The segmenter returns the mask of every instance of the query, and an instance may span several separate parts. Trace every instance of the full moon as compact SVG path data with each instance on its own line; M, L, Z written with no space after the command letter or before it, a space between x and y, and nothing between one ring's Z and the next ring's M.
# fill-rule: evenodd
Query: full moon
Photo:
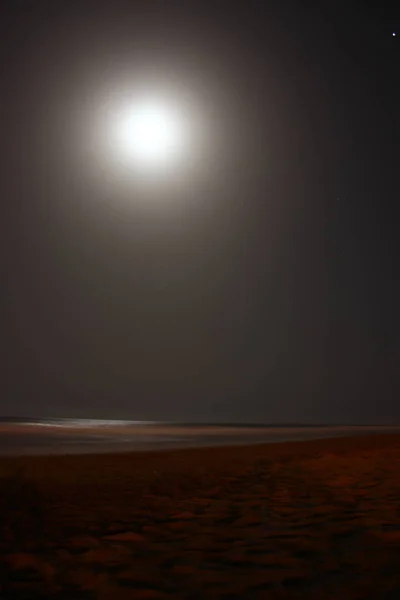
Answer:
M119 159L130 164L134 163L142 168L156 169L177 161L183 154L187 140L187 134L184 117L176 107L165 102L150 99L146 99L129 106L114 115L111 134L111 144Z

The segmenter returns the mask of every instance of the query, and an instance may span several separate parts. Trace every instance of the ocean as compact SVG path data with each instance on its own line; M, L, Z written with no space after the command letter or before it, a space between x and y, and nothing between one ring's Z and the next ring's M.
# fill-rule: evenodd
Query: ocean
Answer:
M207 423L203 424L147 421L90 419L53 418L41 419L0 417L0 455L86 453L134 451L228 445L242 445L304 440L382 433L400 433L400 426L339 425L247 424L225 424Z

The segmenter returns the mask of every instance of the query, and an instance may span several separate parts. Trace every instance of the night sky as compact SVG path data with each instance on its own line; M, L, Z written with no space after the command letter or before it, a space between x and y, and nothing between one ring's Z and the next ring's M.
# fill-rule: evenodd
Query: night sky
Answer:
M219 422L314 423L400 423L400 358L398 202L400 198L400 18L382 2L176 2L3 0L0 10L1 78L1 269L2 365L0 415L86 417ZM133 177L124 183L89 152L88 127L105 91L146 73L188 90L216 123L212 148L171 183L148 188Z

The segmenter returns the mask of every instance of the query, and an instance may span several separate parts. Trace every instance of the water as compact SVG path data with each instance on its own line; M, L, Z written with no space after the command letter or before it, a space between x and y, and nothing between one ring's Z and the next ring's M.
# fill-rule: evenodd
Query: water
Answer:
M0 455L105 452L137 451L208 446L235 445L281 442L380 433L400 433L400 426L306 425L294 425L198 424L141 421L86 419L19 419L5 418L0 420Z

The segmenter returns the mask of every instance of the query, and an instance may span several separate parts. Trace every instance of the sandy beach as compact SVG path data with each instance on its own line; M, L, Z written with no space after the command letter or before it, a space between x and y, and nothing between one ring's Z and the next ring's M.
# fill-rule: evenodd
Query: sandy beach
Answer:
M223 448L199 448L149 452L0 458L0 599L23 598L96 599L238 598L377 599L400 599L400 435L381 435Z

